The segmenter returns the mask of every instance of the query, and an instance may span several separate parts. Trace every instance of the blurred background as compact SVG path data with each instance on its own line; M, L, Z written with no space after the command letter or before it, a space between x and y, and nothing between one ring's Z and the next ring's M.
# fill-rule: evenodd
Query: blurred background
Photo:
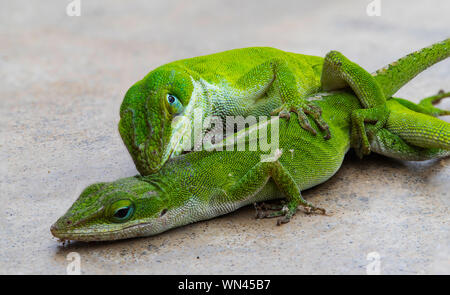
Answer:
M254 221L251 207L228 216L176 230L157 237L102 245L60 247L50 234L49 227L72 203L84 187L92 182L109 181L137 173L117 131L120 104L127 89L154 68L170 61L237 48L253 46L268 46L299 53L323 56L330 50L338 50L368 70L373 71L408 53L449 37L450 30L450 1L438 0L278 1L172 1L64 0L44 1L0 0L0 192L3 205L0 211L0 273L65 273L66 265L65 254L78 250L83 260L83 273L203 273L365 273L367 252L379 251L383 260L383 273L450 273L448 199L450 176L448 160L435 164L401 164L373 156L364 163L353 159L344 163L344 167L332 181L305 195L316 203L337 213L334 218L302 217L281 228L274 227L271 221ZM401 90L397 95L416 101L443 88L450 89L450 69L448 59L430 69ZM397 209L385 210L387 204L401 204Z

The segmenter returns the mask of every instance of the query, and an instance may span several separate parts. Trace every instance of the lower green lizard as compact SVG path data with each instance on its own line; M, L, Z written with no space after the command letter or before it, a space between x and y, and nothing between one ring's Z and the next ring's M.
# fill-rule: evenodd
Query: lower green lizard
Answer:
M279 123L280 154L271 162L261 162L261 151L204 151L188 153L171 159L155 174L125 178L109 183L98 183L87 187L67 212L51 228L52 234L62 240L96 241L121 239L154 235L175 227L229 213L242 206L267 200L286 198L286 205L271 212L262 213L259 217L279 217L278 224L288 222L299 206L303 206L308 212L325 213L323 209L316 207L303 199L301 191L322 183L334 175L341 165L345 154L350 148L351 113L361 107L357 97L351 91L340 91L322 95L314 101L323 111L322 115L334 136L328 140L319 139L291 120L271 119L270 124ZM423 160L443 157L450 154L450 124L431 116L437 109L430 107L430 103L450 94L446 93L431 98L418 105L411 103L408 108L402 99L389 99L386 104L389 114L385 128L380 129L368 125L368 139L373 151L395 158L410 160Z

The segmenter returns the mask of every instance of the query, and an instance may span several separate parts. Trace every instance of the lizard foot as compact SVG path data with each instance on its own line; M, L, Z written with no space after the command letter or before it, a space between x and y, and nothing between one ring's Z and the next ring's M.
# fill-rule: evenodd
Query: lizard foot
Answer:
M255 218L259 219L266 218L268 214L268 211L277 211L282 210L285 205L283 201L280 202L276 204L268 204L263 202L259 203L254 203L254 205L256 212Z
M354 110L351 115L352 126L351 131L351 147L355 149L355 151L359 158L370 154L370 144L366 130L366 123L373 124L376 131L377 131L384 127L389 116L390 112L386 104L367 109L362 109Z
M293 205L292 203L284 204L283 203L274 205L268 205L264 203L258 204L255 203L255 208L257 211L256 218L272 218L279 217L277 220L277 224L278 226L289 222L294 214L297 212L297 204ZM319 214L326 215L326 210L322 208L316 207L311 205L302 206L306 214ZM269 211L275 211L273 212L267 212Z
M289 120L291 112L296 113L300 126L304 129L315 135L317 134L316 130L312 127L307 116L310 115L319 128L319 129L326 132L325 137L323 138L327 140L331 138L331 133L330 133L328 124L322 119L322 113L321 109L317 105L312 102L306 102L299 106L295 106L284 104L275 110L270 114L277 115L281 118L285 118Z

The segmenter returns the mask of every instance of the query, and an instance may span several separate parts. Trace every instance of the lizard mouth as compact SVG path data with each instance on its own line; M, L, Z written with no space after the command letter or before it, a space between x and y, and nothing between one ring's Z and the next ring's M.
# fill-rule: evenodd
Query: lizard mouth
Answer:
M141 223L137 224L133 224L123 228L113 229L86 229L72 230L58 229L54 223L51 227L50 230L53 236L57 238L61 241L69 241L67 240L88 242L93 241L106 241L123 239L135 237L138 237L140 232L142 228L145 228L152 225L149 223Z

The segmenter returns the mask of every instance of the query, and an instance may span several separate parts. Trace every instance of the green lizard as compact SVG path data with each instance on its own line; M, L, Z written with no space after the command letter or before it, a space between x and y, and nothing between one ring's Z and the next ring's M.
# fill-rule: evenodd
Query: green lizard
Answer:
M323 118L334 135L330 140L315 137L292 120L271 119L267 125L279 123L280 152L272 162L261 162L261 151L203 151L187 153L171 159L157 172L151 175L130 177L107 183L99 183L88 186L71 207L51 228L52 234L62 240L96 241L120 239L154 235L175 227L225 214L252 203L275 199L286 198L287 204L273 211L263 211L258 217L279 217L278 224L288 222L301 205L307 212L326 213L323 209L317 208L302 198L301 191L322 183L334 175L341 165L345 154L350 148L351 113L361 107L357 97L350 91L336 91L313 98L322 111ZM423 160L443 157L450 155L450 124L431 116L442 112L428 105L450 95L450 93L430 97L418 105L411 103L411 109L403 105L396 99L389 99L386 103L389 113L385 128L378 129L368 125L368 138L373 151L395 158L410 160ZM247 139L265 125L240 131L236 135L247 134ZM415 145L407 143L401 136L414 140ZM217 145L228 145L229 137Z
M337 51L332 51L324 58L286 52L272 48L251 48L237 49L215 54L176 61L157 68L131 87L126 94L120 110L119 132L139 172L143 175L151 174L159 170L168 159L179 154L192 144L183 142L184 134L193 133L195 110L200 110L202 119L212 115L225 119L226 116L256 116L274 114L289 118L291 112L296 113L300 126L311 133L316 135L316 128L322 130L326 139L331 137L329 126L321 115L321 108L306 98L319 92L339 89L350 86L359 99L364 109L356 110L352 115L353 128L352 145L361 156L370 152L369 144L365 128L365 122L377 123L377 130L384 126L388 113L385 102L404 84L426 68L450 55L450 39L447 39L397 61L371 75ZM313 127L310 123L306 113L317 124ZM174 120L181 116L188 119L189 124L184 120Z

